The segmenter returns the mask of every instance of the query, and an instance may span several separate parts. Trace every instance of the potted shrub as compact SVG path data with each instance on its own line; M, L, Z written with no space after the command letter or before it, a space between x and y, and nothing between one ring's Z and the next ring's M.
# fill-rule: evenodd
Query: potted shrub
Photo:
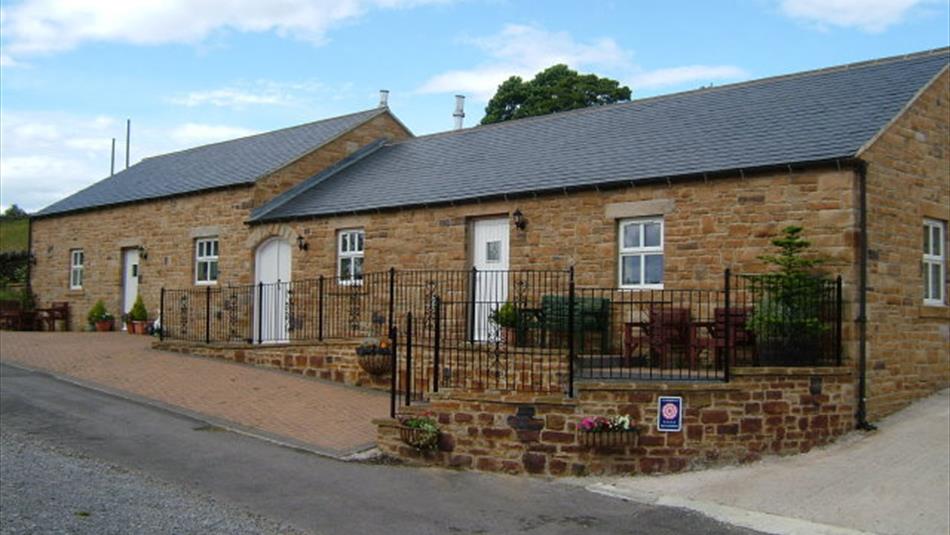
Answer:
M361 368L368 373L372 375L383 375L392 371L392 345L390 339L385 337L380 339L374 338L367 338L356 348L357 360Z
M87 316L88 322L94 327L97 332L107 332L112 330L114 321L114 316L108 312L102 300L98 300L90 310Z
M410 416L404 417L399 420L400 437L403 442L417 449L423 450L428 449L434 449L437 447L439 438L439 429L436 420L433 418L431 413L427 413L417 416Z
M147 334L148 321L148 313L143 301L141 295L138 295L129 313L129 318L131 326L130 333L137 334Z
M783 229L783 235L771 242L780 249L777 255L764 255L759 258L776 267L776 272L749 276L755 301L755 307L749 317L747 328L754 333L758 363L767 366L800 365L814 363L819 356L821 335L829 328L822 322L820 306L820 292L828 280L815 271L822 259L804 257L811 243L801 237L802 227L790 226Z
M617 416L599 416L583 418L578 425L580 442L584 446L590 448L604 448L624 446L630 444L638 430L629 415L621 415Z
M500 327L500 337L503 342L508 345L515 345L516 341L516 330L518 323L518 312L514 304L510 302L506 302L501 306L491 311L488 319Z

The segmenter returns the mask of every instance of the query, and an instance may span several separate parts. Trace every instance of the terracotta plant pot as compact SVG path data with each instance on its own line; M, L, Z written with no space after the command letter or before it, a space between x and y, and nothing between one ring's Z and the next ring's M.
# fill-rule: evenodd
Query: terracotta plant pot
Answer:
M97 332L107 332L112 331L113 327L113 320L100 320L95 322L95 327Z
M135 334L133 322L131 321L126 321L125 324L125 329L128 334Z
M131 322L132 326L132 332L135 334L143 335L147 334L148 330L148 321L140 321L136 320Z

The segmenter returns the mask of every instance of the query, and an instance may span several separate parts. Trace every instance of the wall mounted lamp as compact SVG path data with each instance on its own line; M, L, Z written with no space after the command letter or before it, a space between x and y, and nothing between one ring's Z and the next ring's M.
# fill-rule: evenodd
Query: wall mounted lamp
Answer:
M512 215L513 222L516 228L523 231L527 225L527 221L524 216L520 209L516 209Z
M302 235L298 235L297 240L297 245L299 250L302 251L307 251L309 247L309 245L306 241L304 237Z

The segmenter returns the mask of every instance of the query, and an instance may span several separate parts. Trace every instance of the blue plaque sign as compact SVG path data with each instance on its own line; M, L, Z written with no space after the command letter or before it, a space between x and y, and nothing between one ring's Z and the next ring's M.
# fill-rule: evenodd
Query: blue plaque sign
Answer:
M659 396L658 401L657 430L663 432L678 432L682 430L682 410L683 408L682 397L676 396Z

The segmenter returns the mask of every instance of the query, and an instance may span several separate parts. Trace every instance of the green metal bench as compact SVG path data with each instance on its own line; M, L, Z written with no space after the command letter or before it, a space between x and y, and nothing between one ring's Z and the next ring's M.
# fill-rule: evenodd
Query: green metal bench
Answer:
M546 295L542 297L540 309L522 309L519 317L518 336L520 340L525 340L529 329L539 329L542 334L542 340L546 339L548 334L567 334L570 328L569 297L558 295ZM585 348L585 334L599 334L601 352L605 354L609 351L610 338L609 334L610 324L610 300L606 298L574 297L574 347L580 349Z

